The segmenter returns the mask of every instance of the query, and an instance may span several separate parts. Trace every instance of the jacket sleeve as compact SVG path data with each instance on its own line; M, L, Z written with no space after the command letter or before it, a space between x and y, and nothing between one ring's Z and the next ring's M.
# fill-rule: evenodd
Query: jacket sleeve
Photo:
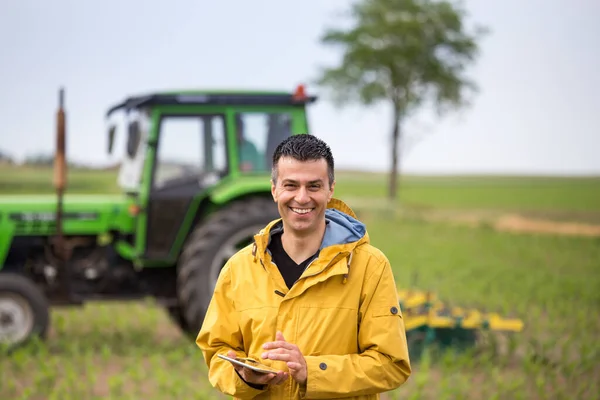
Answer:
M218 357L217 353L226 355L229 350L235 351L239 357L246 357L242 341L242 337L238 321L238 314L235 309L234 301L232 297L230 266L226 264L220 274L202 326L195 342L201 350L208 367L208 377L211 384L223 393L241 399L250 399L263 392L268 388L267 384L261 389L252 386L244 381L239 375L231 363Z
M306 387L301 390L304 398L333 398L343 396L349 397L379 393L395 389L407 381L411 371L404 323L400 308L396 285L389 261L385 257L380 268L366 279L364 292L365 298L359 309L360 320L358 336L359 354L305 356L308 373Z

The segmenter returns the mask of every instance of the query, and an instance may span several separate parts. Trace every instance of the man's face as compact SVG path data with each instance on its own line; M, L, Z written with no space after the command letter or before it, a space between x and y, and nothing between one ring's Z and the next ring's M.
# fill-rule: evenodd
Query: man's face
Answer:
M329 187L328 168L325 159L302 162L290 157L282 157L278 163L278 171L277 182L272 183L272 196L277 203L279 212L283 220L285 230L294 234L304 236L312 233L318 229L324 221L325 210L334 193L334 183Z

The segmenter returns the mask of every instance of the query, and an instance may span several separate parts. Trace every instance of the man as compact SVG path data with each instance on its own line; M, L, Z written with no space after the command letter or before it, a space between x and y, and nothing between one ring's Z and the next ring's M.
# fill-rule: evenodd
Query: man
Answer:
M258 150L255 144L245 136L245 129L244 122L241 115L236 115L236 132L238 141L240 169L245 172L250 172L254 171L263 172L265 169L265 162L264 157Z
M397 388L407 380L411 372L403 320L398 304L397 290L389 262L382 252L370 244L366 229L349 207L333 197L335 183L333 158L329 147L321 140L311 135L297 135L284 140L276 149L273 156L272 195L277 205L281 218L271 222L256 236L253 244L241 250L228 261L221 273L203 325L196 340L208 365L210 382L223 393L242 399L346 398L377 399L379 393ZM259 374L219 358L217 353L234 357L249 357L283 372L275 374Z

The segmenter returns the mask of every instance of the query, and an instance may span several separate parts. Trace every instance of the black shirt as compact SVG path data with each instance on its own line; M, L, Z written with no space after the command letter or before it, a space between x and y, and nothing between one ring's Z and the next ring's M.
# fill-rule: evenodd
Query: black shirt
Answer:
M290 258L283 248L281 240L282 230L278 230L272 234L270 242L268 247L271 253L273 261L278 268L289 290L302 274L310 262L317 257L319 251L298 265Z

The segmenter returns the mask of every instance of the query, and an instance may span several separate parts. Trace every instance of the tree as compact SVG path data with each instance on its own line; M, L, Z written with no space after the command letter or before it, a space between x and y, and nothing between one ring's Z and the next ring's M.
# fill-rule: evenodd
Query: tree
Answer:
M10 165L14 164L14 160L12 156L8 152L1 149L0 150L0 164L6 164Z
M477 26L472 33L466 31L464 21L466 13L460 6L449 1L419 0L364 0L351 5L350 16L355 24L347 30L328 29L320 39L322 44L342 47L343 56L340 66L322 69L315 83L331 90L334 103L339 107L355 101L368 106L383 101L392 107L391 163L389 186L389 196L393 201L397 196L398 152L402 136L403 122L416 110L430 101L440 116L449 111L469 104L468 93L476 93L479 87L465 76L465 69L477 58L479 51L477 40L487 33L487 29Z

